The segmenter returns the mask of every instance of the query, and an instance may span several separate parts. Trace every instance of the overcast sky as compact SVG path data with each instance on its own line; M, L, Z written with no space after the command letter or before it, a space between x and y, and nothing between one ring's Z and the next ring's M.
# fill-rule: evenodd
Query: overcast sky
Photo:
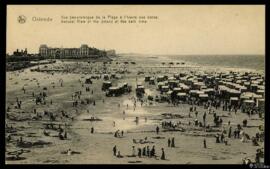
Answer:
M119 53L127 53L132 52L136 53L159 54L178 54L182 55L189 54L264 54L265 50L265 10L264 6L235 5L211 6L180 5L176 6L166 5L162 6L158 5L147 5L143 6L137 5L132 6L128 5L120 6L116 5L110 6L105 5L95 6L81 6L77 5L63 6L58 5L52 6L22 6L8 5L7 32L7 52L11 53L18 48L21 49L28 48L29 53L37 53L40 44L46 44L52 47L80 47L81 44L87 44L102 49L114 49ZM66 24L60 23L62 15L69 16L81 16L110 15L121 16L125 15L134 16L143 15L158 16L158 20L152 20L145 24ZM33 22L31 17L50 17L54 20L51 22ZM19 15L24 15L27 19L24 24L20 24L17 19Z

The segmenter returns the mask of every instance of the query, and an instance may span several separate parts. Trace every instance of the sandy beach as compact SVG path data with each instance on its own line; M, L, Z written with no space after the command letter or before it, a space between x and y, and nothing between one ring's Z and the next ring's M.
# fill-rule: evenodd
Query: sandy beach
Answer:
M195 119L203 122L203 113L209 111L202 106L196 106L198 115L190 111L191 105L184 103L175 106L171 103L151 101L147 99L148 95L160 95L156 85L151 85L144 81L145 75L157 76L164 73L171 77L175 73L210 70L211 67L204 67L183 61L183 65L167 58L149 58L145 60L139 57L122 57L114 58L111 64L104 65L103 62L90 63L90 62L57 61L56 63L39 66L41 70L59 70L55 71L41 72L33 71L37 66L18 71L6 72L6 107L10 109L6 114L6 140L8 135L12 138L6 142L6 157L11 156L12 152L25 150L20 156L21 160L6 160L6 164L129 164L242 164L244 158L255 159L256 150L264 147L264 142L259 142L259 146L253 146L251 139L244 142L239 139L225 136L228 140L228 144L216 143L215 135L224 130L228 131L229 127L236 128L237 124L242 124L244 119L248 119L248 125L242 129L250 136L254 136L259 131L259 126L264 124L264 119L255 114L250 116L246 113L223 111L221 107L214 109L216 114L222 118L223 122L221 126L215 127L213 114L206 114L206 122L214 131L208 131L203 127L193 125ZM104 74L110 72L124 71L125 73L115 73L122 76L118 79L110 79L113 85L127 82L132 87L132 91L117 97L107 97L101 89ZM155 144L156 158L143 156L138 158L137 148L143 148L147 146L151 148ZM134 107L135 89L139 82L145 87L144 103L138 101ZM171 121L179 124L180 130L168 130L160 126L163 121ZM37 95L41 92L46 92L46 104L36 104L33 94ZM74 102L72 95L81 90L78 106L74 107L72 103ZM66 139L59 139L57 129L59 125L67 134ZM100 75L102 79L92 79L92 84L85 84L85 80L94 74ZM24 142L33 143L27 147L20 147L17 143L21 136ZM112 154L114 145L123 157L118 158ZM167 140L174 137L175 141L175 147L168 147ZM114 137L114 133L118 130L124 132L123 137ZM173 118L165 117L162 113L168 113L180 115ZM160 63L164 62L168 65L170 61L174 62L175 69L171 66L165 67ZM138 140L146 138L147 142L143 143L134 143L133 139ZM52 120L44 112L52 112L56 119ZM164 148L166 160L160 160L162 152L160 148ZM16 98L22 101L20 109L16 108ZM46 124L54 123L55 129L47 129ZM136 157L132 157L132 146L136 147ZM69 148L73 151L72 155L64 154ZM207 148L204 148L203 139L206 139ZM156 126L160 127L160 133L156 133ZM132 61L137 64L123 64ZM86 98L90 100L89 104L85 103ZM85 91L86 87L90 87L90 91ZM44 136L44 130L50 134ZM144 74L137 75L141 70ZM90 133L93 126L94 132ZM135 121L138 116L139 122ZM91 120L91 118L100 120Z

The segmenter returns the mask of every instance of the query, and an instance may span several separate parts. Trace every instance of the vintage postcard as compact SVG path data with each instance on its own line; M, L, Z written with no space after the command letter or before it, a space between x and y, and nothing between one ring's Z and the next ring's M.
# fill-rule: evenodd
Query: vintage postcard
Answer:
M255 165L264 164L265 110L265 5L260 5L7 5L6 75L5 164L242 164Z

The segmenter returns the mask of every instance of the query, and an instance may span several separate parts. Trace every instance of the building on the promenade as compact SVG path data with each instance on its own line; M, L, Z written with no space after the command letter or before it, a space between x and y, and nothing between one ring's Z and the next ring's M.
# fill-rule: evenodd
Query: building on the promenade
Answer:
M13 53L14 56L27 56L28 55L27 48L24 50L19 51L19 49L18 49L15 51Z
M116 56L116 51L114 50L107 50L106 52L108 56Z
M95 48L88 47L88 45L84 44L82 44L80 48L55 48L47 47L49 46L42 44L44 45L40 45L39 50L39 55L44 57L59 58L74 58L93 57L97 57L106 56L106 52Z

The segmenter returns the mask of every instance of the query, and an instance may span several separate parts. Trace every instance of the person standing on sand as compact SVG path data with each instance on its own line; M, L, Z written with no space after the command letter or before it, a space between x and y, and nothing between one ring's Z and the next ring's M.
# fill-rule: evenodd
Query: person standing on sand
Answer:
M94 128L92 126L91 128L91 134L95 133L94 132Z
M234 137L236 140L237 136L237 129L235 129L234 132Z
M142 154L141 148L138 148L138 157L141 158L141 154Z
M222 143L224 142L224 138L225 138L223 133L222 132L220 139Z
M114 134L114 137L117 137L117 132L118 132L117 130Z
M206 143L206 139L204 138L203 142L204 144L204 148L207 148Z
M165 155L164 148L160 149L162 150L161 160L165 160Z
M159 127L157 125L156 130L156 134L159 134Z
M247 120L245 118L243 121L243 127L246 127L247 125Z
M216 139L216 143L220 143L219 136L219 134L217 134L215 135Z
M228 133L228 138L231 138L232 127L230 126Z
M147 151L146 149L146 154L149 158L150 156L150 150L149 146L146 147Z
M132 156L135 157L136 157L135 146L132 146Z
M171 147L175 147L175 145L174 136L171 141Z
M237 138L239 139L240 138L240 134L241 130L239 129L237 129Z
M170 147L171 143L171 141L169 137L168 139L168 147Z
M203 116L204 127L205 125L206 127L206 111Z
M113 155L116 156L117 149L115 144L115 146L113 148Z
M195 111L195 115L197 119L198 111Z
M67 132L65 130L64 134L64 138L67 139Z
M153 146L150 153L150 157L155 157L156 156L155 151L155 146L153 144Z
M142 154L142 156L146 156L146 147L143 147Z

